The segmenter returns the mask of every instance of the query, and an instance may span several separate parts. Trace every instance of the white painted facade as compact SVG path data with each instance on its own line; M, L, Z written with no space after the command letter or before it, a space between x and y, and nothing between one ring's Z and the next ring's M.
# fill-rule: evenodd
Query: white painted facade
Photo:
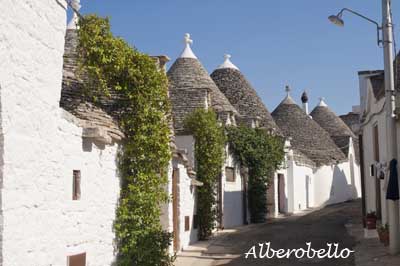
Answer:
M3 183L1 187L3 220L2 235L3 239L2 244L3 261L0 265L15 266L33 265L37 266L60 265L67 265L67 256L86 252L87 265L96 266L111 265L114 259L114 242L113 224L119 193L119 180L117 176L115 163L118 144L99 146L82 137L82 130L75 118L59 108L63 64L64 42L66 26L66 1L45 0L41 1L16 1L4 0L1 6L8 7L6 12L0 12L0 49L1 123L3 142L1 146ZM73 170L81 170L81 200L72 201L72 195Z
M170 247L171 254L176 251L179 252L198 240L198 232L194 224L194 217L196 214L196 187L192 182L193 178L189 176L187 164L181 157L174 156L169 168L169 174L168 190L171 200L163 206L161 220L163 229L171 233L174 233L174 211L177 211L176 217L177 219L177 225L175 225L178 233L177 238L173 241L177 241L177 250L174 250L174 243ZM176 188L177 194L173 195L173 187L174 185L173 178L177 178ZM177 205L178 208L174 210L173 201L173 196L176 196L178 204ZM185 229L185 217L189 217L189 226L188 230ZM174 171L176 172L174 177Z
M284 167L276 172L274 177L275 189L275 216L279 215L279 209L281 213L294 213L315 207L321 207L327 205L343 202L361 197L361 183L359 165L354 161L355 155L354 146L351 141L347 161L341 163L336 165L325 165L317 167L297 162L293 157L293 151L289 149L286 156ZM284 187L280 190L285 192L280 196L278 176L282 175L284 179Z
M231 228L239 226L244 224L244 216L243 212L245 207L243 203L244 192L243 189L243 182L240 169L240 164L235 161L233 154L229 152L229 147L230 146L226 145L225 152L226 156L225 160L225 164L222 173L222 189L223 193L222 204L223 213L222 220L222 224L224 228ZM225 172L226 167L230 167L234 169L234 181L228 181Z
M361 127L361 131L363 138L363 146L364 154L363 158L364 164L364 180L366 212L374 211L379 213L379 208L383 225L388 223L387 203L386 196L388 177L388 165L386 139L386 116L384 108L385 98L377 99L374 95L371 82L369 77L377 75L377 73L359 73L361 114L363 118ZM377 127L377 129L379 138L378 139L379 161L375 161L374 128ZM397 140L400 136L400 130L399 123L397 123ZM380 171L384 173L384 179L380 179L379 176Z

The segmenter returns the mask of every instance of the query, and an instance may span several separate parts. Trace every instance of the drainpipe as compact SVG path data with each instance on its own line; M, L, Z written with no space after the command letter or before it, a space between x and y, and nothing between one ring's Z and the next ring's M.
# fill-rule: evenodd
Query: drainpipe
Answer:
M394 113L395 109L394 69L393 68L394 57L393 52L393 28L391 14L391 0L382 0L382 25L383 37L384 59L385 93L387 141L387 159L388 163L393 159L397 158L396 122ZM399 253L400 249L399 218L399 200L388 200L389 227L390 247L390 253L395 254Z

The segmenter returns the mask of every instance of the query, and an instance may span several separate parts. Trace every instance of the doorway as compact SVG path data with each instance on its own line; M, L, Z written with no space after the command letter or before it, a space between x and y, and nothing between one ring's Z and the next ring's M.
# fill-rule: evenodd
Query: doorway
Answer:
M283 174L278 174L278 209L279 213L284 213L285 211L285 204L286 200L285 191L285 179Z
M306 187L306 207L307 209L310 208L310 188L311 180L310 176L306 175L306 180L305 178L306 185L305 183Z

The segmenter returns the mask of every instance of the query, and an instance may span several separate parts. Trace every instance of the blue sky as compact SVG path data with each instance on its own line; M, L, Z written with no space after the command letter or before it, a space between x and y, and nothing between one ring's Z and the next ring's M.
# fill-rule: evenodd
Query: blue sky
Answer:
M183 48L183 37L186 32L190 33L194 42L192 49L199 59L210 73L222 62L224 53L232 54L232 62L238 66L255 88L268 108L272 112L285 95L284 86L288 83L292 88L292 96L298 103L303 89L308 91L311 109L316 105L320 96L325 97L328 105L338 114L346 113L359 102L357 70L381 69L383 65L383 50L376 45L376 31L374 25L349 14L344 14L345 28L335 27L326 19L330 15L336 13L343 7L352 8L377 21L381 22L381 0L375 0L198 0L144 0L140 1L124 0L113 1L95 0L81 0L81 13L95 13L102 16L110 16L114 34L122 37L143 52L154 55L165 54L171 58L171 64L179 55ZM398 3L393 3L394 24L400 20L400 9ZM399 30L395 27L395 33L399 36Z

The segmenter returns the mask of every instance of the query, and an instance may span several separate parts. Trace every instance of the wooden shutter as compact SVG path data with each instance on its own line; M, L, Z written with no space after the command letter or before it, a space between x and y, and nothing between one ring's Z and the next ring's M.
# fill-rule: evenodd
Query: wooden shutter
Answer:
M379 162L380 158L379 147L379 134L378 125L375 125L373 129L373 142L374 156L374 160L377 162Z

